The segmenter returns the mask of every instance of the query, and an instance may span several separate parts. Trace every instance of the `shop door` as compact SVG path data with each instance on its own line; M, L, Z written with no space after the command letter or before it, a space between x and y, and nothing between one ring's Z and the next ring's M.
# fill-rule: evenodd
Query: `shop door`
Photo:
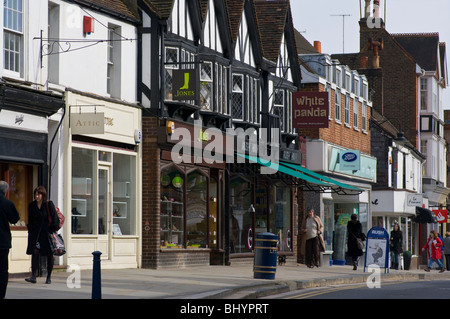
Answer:
M98 238L99 242L98 245L99 249L102 253L101 259L111 259L111 252L110 254L111 246L111 221L112 217L111 210L111 195L110 168L106 166L100 166L98 170Z

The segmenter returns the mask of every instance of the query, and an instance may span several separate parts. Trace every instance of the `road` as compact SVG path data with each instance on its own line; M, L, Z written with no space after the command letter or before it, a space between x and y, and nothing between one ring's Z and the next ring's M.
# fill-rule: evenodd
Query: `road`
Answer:
M374 287L370 288L365 284L357 284L333 286L298 290L276 295L273 295L267 298L274 299L339 299L343 300L360 299L450 299L450 280L422 280L420 281L405 281L387 282L381 283L379 288Z

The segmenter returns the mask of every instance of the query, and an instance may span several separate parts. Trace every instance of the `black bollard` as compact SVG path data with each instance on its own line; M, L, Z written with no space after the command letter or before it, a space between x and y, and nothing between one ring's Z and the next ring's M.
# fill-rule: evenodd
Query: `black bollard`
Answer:
M92 253L94 257L93 260L93 269L92 290L92 299L100 299L102 298L101 293L101 272L100 259L100 255L103 254L99 251L96 251Z

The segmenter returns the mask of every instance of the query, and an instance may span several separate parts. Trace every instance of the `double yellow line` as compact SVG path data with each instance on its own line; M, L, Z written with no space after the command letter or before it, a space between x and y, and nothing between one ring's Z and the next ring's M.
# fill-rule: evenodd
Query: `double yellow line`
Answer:
M284 298L287 299L304 299L311 298L317 296L323 295L328 293L332 293L340 291L355 289L360 288L367 287L366 283L362 284L360 284L342 287L333 287L324 289L320 289L311 291L304 292L300 294ZM388 285L404 283L405 282L396 281L392 281L394 282L383 282L381 287L384 285ZM373 289L379 289L377 288L370 288Z

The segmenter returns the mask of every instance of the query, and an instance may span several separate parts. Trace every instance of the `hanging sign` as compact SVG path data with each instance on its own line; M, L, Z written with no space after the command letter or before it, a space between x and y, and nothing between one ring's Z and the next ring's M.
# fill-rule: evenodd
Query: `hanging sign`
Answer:
M105 118L103 113L70 113L70 127L72 131L72 134L104 134Z
M172 100L195 100L197 97L197 87L196 74L196 70L192 69L183 69L179 70L172 70Z
M385 268L385 273L389 268L389 234L386 229L380 226L375 226L368 231L366 238L366 249L364 271L366 267L370 267L377 266L381 268Z
M436 217L438 223L447 223L448 217L448 211L445 209L441 210L432 210L434 213Z

